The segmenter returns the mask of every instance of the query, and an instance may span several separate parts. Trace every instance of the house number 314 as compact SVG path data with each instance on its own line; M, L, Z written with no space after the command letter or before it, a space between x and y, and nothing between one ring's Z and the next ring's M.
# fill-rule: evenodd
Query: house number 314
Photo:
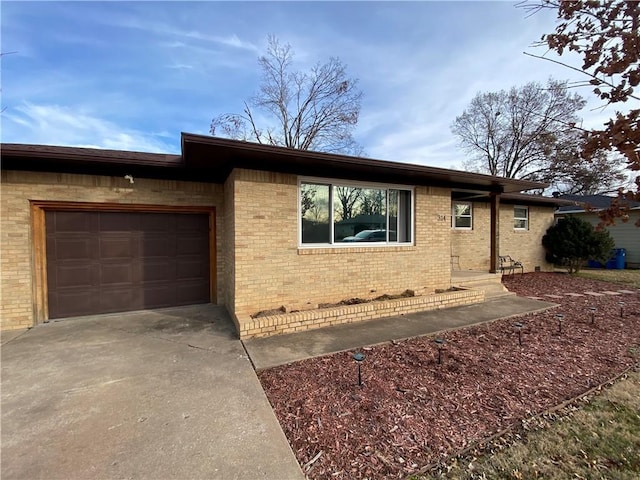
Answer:
M442 222L446 221L446 215L438 214L437 216L437 220Z

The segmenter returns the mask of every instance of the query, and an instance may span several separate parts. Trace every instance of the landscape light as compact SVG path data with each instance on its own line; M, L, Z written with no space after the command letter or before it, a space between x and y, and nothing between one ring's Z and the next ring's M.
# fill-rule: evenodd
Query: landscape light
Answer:
M365 355L361 352L356 352L352 357L356 362L357 363L358 373L358 386L362 386L361 373L361 362L365 359Z
M523 325L521 322L517 322L513 325L516 327L518 334L518 338L519 344L521 347L522 343L522 337L521 337Z
M624 309L625 303L623 302L619 302L620 310L620 317L623 318L624 316Z
M556 317L558 320L559 333L562 333L562 324L564 319L564 315L562 314L556 314Z
M591 315L591 324L594 324L595 318L596 307L590 307Z
M445 340L442 338L436 338L434 341L436 344L438 351L438 364L441 364L441 353Z

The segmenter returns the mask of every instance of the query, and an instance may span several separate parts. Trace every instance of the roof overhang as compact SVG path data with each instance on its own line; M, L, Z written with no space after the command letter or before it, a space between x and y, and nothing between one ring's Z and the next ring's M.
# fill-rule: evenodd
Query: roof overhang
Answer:
M481 174L412 164L333 154L299 150L201 135L182 133L181 139L182 155L162 154L100 149L39 145L1 144L2 169L122 176L126 174L143 177L194 180L217 183L223 183L232 171L238 168L309 176L351 180L444 187L468 192L487 193L510 193L545 188L545 184Z
M180 155L150 153L88 148L55 146L43 145L9 144L5 143L0 145L1 165L2 170L18 170L52 172L119 176L127 174L143 177L158 178L182 178L187 173Z
M509 193L501 196L501 202L509 204L533 205L550 207L551 208L555 208L559 206L571 204L571 202L553 197L548 197L540 195L527 194L523 193Z
M182 133L182 151L188 168L201 171L205 175L211 175L220 181L224 180L234 168L240 168L310 176L404 184L437 186L475 191L486 191L500 193L544 188L546 185L540 183L412 164L293 149L186 133Z

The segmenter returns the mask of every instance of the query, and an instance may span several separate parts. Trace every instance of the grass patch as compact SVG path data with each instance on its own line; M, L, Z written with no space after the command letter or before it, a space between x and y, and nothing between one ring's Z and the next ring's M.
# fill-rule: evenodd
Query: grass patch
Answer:
M640 372L633 372L625 379L620 381L600 395L594 397L582 408L576 408L567 415L559 416L545 428L534 430L522 437L517 435L514 442L505 447L503 442L496 441L483 456L457 459L436 473L424 476L413 476L413 480L446 479L594 479L613 478L623 480L640 478Z
M576 274L579 277L621 284L626 285L630 285L636 288L640 288L640 270L592 269L585 269Z

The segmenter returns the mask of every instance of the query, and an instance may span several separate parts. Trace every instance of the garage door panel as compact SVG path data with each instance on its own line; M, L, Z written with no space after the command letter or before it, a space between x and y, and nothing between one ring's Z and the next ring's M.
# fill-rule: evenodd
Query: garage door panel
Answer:
M118 236L119 237L105 237L100 239L100 258L105 260L112 259L132 259L137 256L138 249L137 247L135 238Z
M134 265L127 263L121 263L119 264L102 264L100 267L100 277L101 279L100 284L104 286L108 285L121 284L130 285L134 280Z
M90 288L93 284L93 274L92 276L93 265L79 264L75 265L65 264L55 268L54 277L58 288L77 287L83 287Z
M96 224L96 218L85 214L84 212L66 212L66 215L46 216L46 227L48 232L51 227L55 228L55 232L66 233L87 233L95 230Z
M175 298L175 290L174 286L160 285L155 286L146 284L142 291L144 298L145 308L159 308L177 305Z
M177 255L199 255L199 252L208 247L208 243L207 240L195 235L182 235L178 237L176 248L177 248Z
M98 219L99 230L101 233L118 232L131 232L136 230L138 226L139 220L136 213L125 214L114 212L96 212Z
M181 261L177 266L177 271L176 273L177 279L183 280L190 279L202 279L208 276L208 266L204 265L196 259L190 261Z
M98 307L101 313L108 313L131 310L138 310L144 308L139 292L125 287L120 288L104 288L100 289L96 296L99 298L99 303Z
M200 282L191 283L187 282L179 285L175 292L177 305L186 305L198 303L206 303L201 300L208 293Z
M140 280L145 283L152 282L164 281L168 278L171 278L175 276L176 265L174 260L166 259L146 259L141 266L141 276Z
M187 232L185 231L199 232L204 229L208 229L208 216L184 215L179 215L174 218L176 218L176 230L179 232Z
M60 306L64 306L65 311L69 313L65 316L76 316L89 314L95 309L96 299L95 293L88 291L67 290L62 289L58 292L55 304L49 303L49 309L55 311L55 307L60 308Z
M55 245L55 254L57 260L72 260L76 259L81 260L83 259L87 260L91 258L93 252L91 238L86 238L63 237L55 240L52 244Z
M154 308L210 302L209 242L209 214L104 212L96 211L71 212L65 211L46 211L46 232L49 318ZM62 225L65 231L57 231L58 225Z
M150 215L140 214L139 219L141 230L145 232L170 232L175 230L175 216L157 215Z
M159 235L155 233L154 234L146 235L141 239L140 248L140 256L145 258L156 257L173 257L176 253L176 246L175 237L172 236L170 239L168 235Z

